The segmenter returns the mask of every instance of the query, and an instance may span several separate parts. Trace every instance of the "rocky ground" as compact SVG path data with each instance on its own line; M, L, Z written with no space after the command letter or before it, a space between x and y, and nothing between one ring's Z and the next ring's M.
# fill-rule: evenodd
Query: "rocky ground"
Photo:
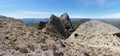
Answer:
M64 36L60 36L54 33L45 31L43 30L39 30L25 25L20 21L9 17L1 16L0 17L0 56L120 56L120 38L116 35L113 33L119 33L120 31L119 29L111 25L98 21L95 20L87 22L79 26L78 29L73 32L68 39L64 39Z

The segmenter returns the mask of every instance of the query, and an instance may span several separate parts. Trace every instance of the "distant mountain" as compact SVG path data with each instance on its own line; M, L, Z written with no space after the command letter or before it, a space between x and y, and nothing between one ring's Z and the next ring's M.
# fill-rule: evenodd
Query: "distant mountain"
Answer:
M85 22L91 20L91 18L71 18L71 20L73 23L77 21L81 21Z
M111 19L96 19L102 21L109 24L113 25L119 28L120 30L120 19L116 18L118 19L115 18Z
M19 19L26 24L35 23L39 23L37 22L44 21L44 22L48 21L48 18L22 18L24 19ZM88 18L71 18L71 20L72 22L81 21L81 20L85 22L86 21L91 20Z
M119 28L120 30L120 19L119 18L107 19L95 19L83 18L76 18L78 19L73 19L71 20L73 24L75 24L76 29L77 27L79 25L90 20L97 20L110 24L115 26ZM76 26L76 25L77 25L77 26Z
M20 19L23 23L24 21L24 24L37 23L41 21L47 21L49 19L47 18L22 18L24 19Z
M109 24L111 24L119 28L120 28L120 19L119 18L107 19L97 19L83 18L70 18L72 23L75 24L76 24L75 27L76 29L78 25L79 26L81 24L90 20L99 20ZM37 22L37 25L40 21L44 21L44 22L48 21L48 18L22 18L24 19L20 19L24 24L29 25L29 24L32 25L30 24L35 25Z

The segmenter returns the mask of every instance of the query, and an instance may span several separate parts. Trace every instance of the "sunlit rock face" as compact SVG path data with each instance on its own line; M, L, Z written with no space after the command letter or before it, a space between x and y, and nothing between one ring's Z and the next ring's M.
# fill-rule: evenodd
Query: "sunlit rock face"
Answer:
M120 31L119 29L114 26L113 26L109 24L107 24L103 22L95 20L91 20L91 21L85 23L81 25L76 29L78 30L74 30L76 31L72 33L74 34L70 34L72 35L65 41L70 42L77 44L75 43L86 44L84 45L100 48L110 48L112 50L120 52L120 50L117 49L120 49L120 37L116 35L119 35L114 33L119 33Z

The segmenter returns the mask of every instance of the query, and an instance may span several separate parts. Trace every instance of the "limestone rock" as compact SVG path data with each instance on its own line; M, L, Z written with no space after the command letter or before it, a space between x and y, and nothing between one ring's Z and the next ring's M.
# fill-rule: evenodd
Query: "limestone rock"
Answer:
M83 44L89 46L100 48L109 48L114 51L120 52L120 50L117 49L120 49L119 45L120 47L120 38L119 37L114 35L114 33L120 32L120 30L114 26L113 26L109 24L107 24L103 22L95 20L91 20L91 21L85 23L79 26L76 31L72 34L71 35L66 41L69 42L78 43Z

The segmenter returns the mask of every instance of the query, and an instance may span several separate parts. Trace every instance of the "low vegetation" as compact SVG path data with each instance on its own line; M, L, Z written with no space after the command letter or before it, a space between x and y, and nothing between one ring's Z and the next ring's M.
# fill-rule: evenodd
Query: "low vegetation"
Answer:
M37 29L39 24L40 23L30 23L25 25L33 27Z

